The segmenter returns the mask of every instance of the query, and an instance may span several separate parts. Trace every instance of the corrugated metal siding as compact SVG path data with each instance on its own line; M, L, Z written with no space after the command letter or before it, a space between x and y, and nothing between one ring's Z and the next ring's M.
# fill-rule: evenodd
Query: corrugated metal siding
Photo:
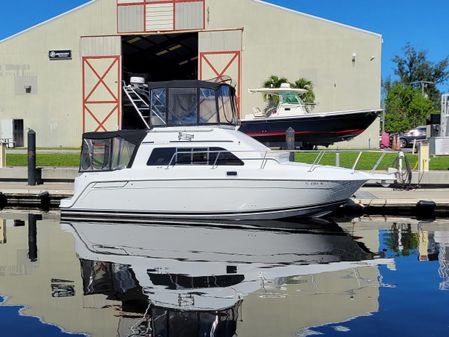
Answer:
M203 28L203 2L186 2L184 3L176 3L176 25L175 29L178 30L199 29Z
M173 26L174 24L173 20L174 10L173 3L166 3L168 4L162 3L164 4L146 4L146 16L145 20L146 24L146 31L173 30Z
M233 31L227 31L205 32L199 32L199 52L213 52L217 51L221 52L226 51L240 51L242 47L242 30L237 30Z
M131 5L127 6L118 6L118 33L131 32L140 32L144 31L144 24L143 20L144 14L144 5Z
M117 55L121 55L121 40L120 36L108 36L104 37L81 37L81 46L80 48L81 56L100 56Z

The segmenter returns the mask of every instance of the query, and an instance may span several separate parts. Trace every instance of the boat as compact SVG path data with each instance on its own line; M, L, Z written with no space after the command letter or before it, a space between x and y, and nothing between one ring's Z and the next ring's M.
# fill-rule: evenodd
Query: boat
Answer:
M266 105L263 109L257 108L253 109L253 113L245 116L241 121L240 131L247 134L270 147L285 147L287 131L291 127L295 136L295 145L305 149L310 149L317 146L328 146L337 142L350 140L364 132L374 121L382 111L381 109L366 109L326 112L312 112L312 106L304 103L300 96L307 91L303 89L291 88L288 84L284 84L279 88L266 88L250 89L250 93L261 93L267 97Z
M308 308L318 312L328 305L327 299L332 298L336 314L332 318L339 320L346 320L354 315L354 310L348 310L349 295L359 316L376 310L379 284L378 265L394 266L394 259L377 258L375 254L356 242L333 222L317 221L288 222L272 221L236 225L216 221L205 223L162 222L136 223L94 222L77 221L61 223L62 229L72 234L75 241L75 250L80 261L84 295L89 296L104 294L111 300L121 301L122 320L120 326L124 336L129 336L131 327L149 328L157 336L205 336L197 331L208 331L207 336L235 336L241 307L246 297L257 292L269 301L287 294L286 287L302 287L301 296L289 293L293 306L301 308L308 304L307 289L312 289L317 308ZM271 314L294 330L286 314L287 307ZM310 320L303 319L302 324L311 324ZM325 299L318 301L316 294ZM261 324L256 320L250 324Z
M305 164L289 161L289 152L272 150L239 130L234 87L227 84L202 81L170 81L149 84L149 108L139 116L149 126L145 129L104 132L89 132L83 134L79 175L75 180L73 197L61 200L60 206L62 219L89 219L110 218L135 220L153 218L225 219L237 220L248 219L277 219L295 216L323 216L347 201L368 180L394 180L394 175L366 173L337 167Z

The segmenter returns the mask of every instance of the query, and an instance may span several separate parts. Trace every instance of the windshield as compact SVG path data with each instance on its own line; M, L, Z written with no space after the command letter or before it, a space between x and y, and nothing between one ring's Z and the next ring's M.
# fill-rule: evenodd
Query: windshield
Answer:
M279 94L280 98L280 103L293 104L303 104L303 102L300 98L297 93L293 92L284 92L286 93L281 93Z

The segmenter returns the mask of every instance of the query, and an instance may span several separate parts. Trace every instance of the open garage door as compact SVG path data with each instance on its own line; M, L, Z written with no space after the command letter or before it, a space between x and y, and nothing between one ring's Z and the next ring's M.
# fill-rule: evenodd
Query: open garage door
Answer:
M82 37L81 42L83 94L83 132L94 131L113 131L121 128L121 94L120 90L121 86L120 82L121 76L121 42L120 37Z
M153 82L175 80L198 79L198 32L189 32L187 33L159 34L145 35L136 35L122 36L122 81L129 85L131 77L142 77L145 82ZM145 127L134 107L126 95L123 95L122 110L122 128L124 129Z
M236 30L234 31L225 31L203 32L199 32L199 80L206 80L216 78L223 78L230 77L236 88L237 102L240 107L241 60L242 30Z

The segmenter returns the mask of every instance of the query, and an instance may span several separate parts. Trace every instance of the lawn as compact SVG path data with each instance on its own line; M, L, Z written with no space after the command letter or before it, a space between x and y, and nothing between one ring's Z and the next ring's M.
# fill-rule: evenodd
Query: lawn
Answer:
M41 167L45 166L56 167L79 167L79 153L46 153L38 154L37 155L37 166ZM381 153L363 153L356 168L360 170L370 170L376 163L380 157ZM449 156L441 156L439 157L434 157L430 159L430 170L449 170ZM7 166L27 166L27 154L7 154L6 159ZM348 168L352 167L358 155L358 152L342 152L340 155L340 166ZM317 156L316 153L301 152L296 154L295 158L296 162L313 163ZM386 154L378 168L381 171L393 166L397 154ZM326 153L319 164L328 165L335 165L336 161L336 153ZM418 167L418 156L411 154L405 154L410 163L410 167L415 171Z
M39 154L39 152L36 156L36 165L39 167L47 166L54 167L79 167L80 155L77 153L47 153ZM27 154L6 154L6 166L27 166Z
M371 170L380 158L381 153L371 153L363 153L356 168L359 170ZM429 166L431 170L449 170L449 156L442 156L430 158ZM340 155L340 167L352 168L358 156L358 152L342 152ZM385 155L378 167L378 170L384 170L390 167L394 167L394 163L398 155L390 153ZM307 152L303 153L296 153L295 160L296 162L313 163L317 157L317 153L310 153ZM336 161L336 153L326 153L321 160L319 164L328 165L335 165ZM418 155L405 153L405 155L413 171L418 169Z

